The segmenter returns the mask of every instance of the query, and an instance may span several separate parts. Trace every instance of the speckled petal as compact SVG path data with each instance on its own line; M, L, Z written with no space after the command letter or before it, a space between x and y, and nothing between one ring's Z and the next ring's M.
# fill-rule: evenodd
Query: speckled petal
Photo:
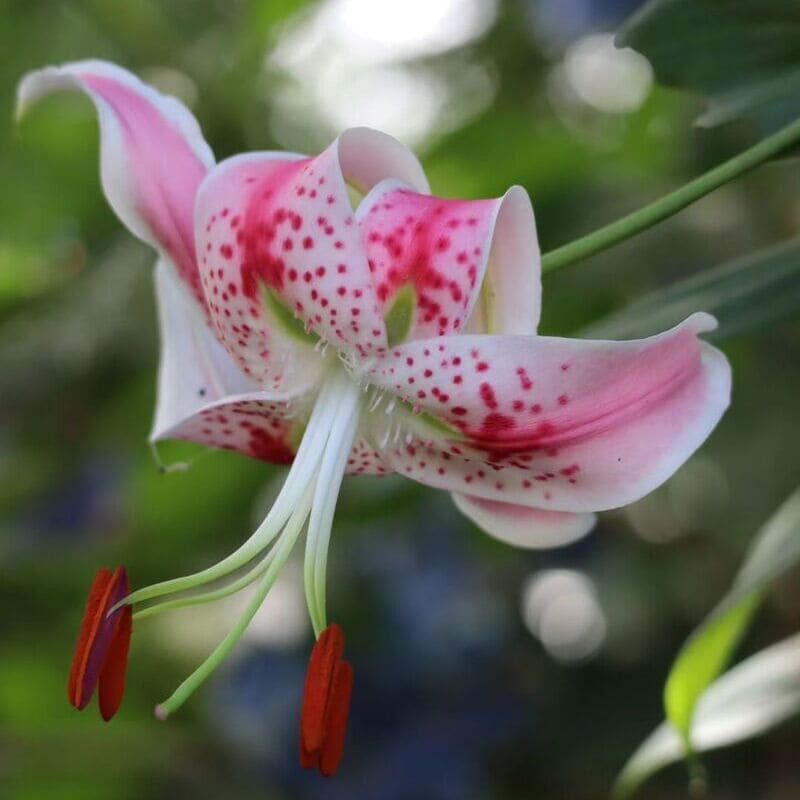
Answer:
M406 339L456 334L464 331L470 318L469 328L476 332L533 333L538 322L540 303L540 257L533 214L527 194L519 187L513 187L501 199L468 201L445 199L415 192L395 181L385 181L374 188L357 209L357 216L367 251L369 267L384 314L389 310L400 292L409 287L413 290L415 309Z
M150 438L153 442L165 438L165 433L203 406L231 394L239 394L256 391L257 386L243 375L228 353L214 337L203 316L182 283L177 278L171 265L161 258L155 269L155 286L159 317L161 350L156 411Z
M246 372L262 385L275 389L267 367L271 359L270 332L278 321L297 338L313 343L318 336L341 350L365 356L380 350L386 343L384 324L345 181L367 188L388 174L397 174L424 189L428 186L417 160L395 140L373 131L356 129L346 132L316 159L281 153L257 153L236 157L220 164L204 182L198 195L195 222L205 291L221 340ZM249 326L242 334L241 320Z
M161 438L181 439L220 449L232 450L253 458L276 464L290 464L300 443L313 400L313 396L296 398L292 403L277 399L264 392L230 396L221 400L205 404L193 414L177 423L173 428L164 431Z
M98 112L101 134L101 179L106 198L121 220L136 236L164 253L175 266L180 277L203 309L205 302L196 265L193 214L195 194L206 172L214 163L213 154L203 138L196 120L186 107L176 99L162 95L125 70L103 61L87 60L44 69L27 74L18 86L18 116L43 96L64 89L82 91L92 99Z
M384 447L382 454L396 470L424 483L485 498L562 511L593 511L617 507L636 500L666 480L710 434L730 401L730 368L722 353L697 339L697 333L713 327L714 319L699 313L670 331L648 339L625 342L595 341L516 336L467 336L415 341L396 348L364 369L364 378L451 426L460 436L410 437L420 442L404 445L426 453L407 455L402 445Z

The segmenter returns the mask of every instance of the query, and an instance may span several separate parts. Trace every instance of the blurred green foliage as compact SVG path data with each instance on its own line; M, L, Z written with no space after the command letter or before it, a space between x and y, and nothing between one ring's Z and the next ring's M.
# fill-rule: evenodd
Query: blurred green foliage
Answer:
M98 180L96 123L89 102L73 96L52 98L16 129L10 121L15 82L27 69L91 55L113 60L189 101L218 159L247 149L301 149L305 143L281 139L275 92L291 80L267 58L275 45L320 6L287 0L79 2L0 2L0 99L10 123L0 127L0 480L0 796L13 800L318 797L384 797L402 776L435 761L447 778L430 798L601 798L634 745L661 719L661 686L679 644L724 593L755 529L800 482L800 328L796 318L772 319L724 343L735 374L734 405L706 446L669 484L628 510L606 514L590 540L560 553L519 553L487 539L459 516L445 497L400 481L353 480L341 497L332 547L330 605L349 631L359 677L380 647L389 647L403 671L376 681L369 699L379 709L399 682L410 692L402 735L425 745L401 771L380 748L400 722L392 715L373 737L352 729L340 787L303 783L277 766L293 758L295 728L281 733L275 708L254 703L252 729L237 723L228 689L238 674L232 663L167 726L151 720L151 706L170 692L220 635L206 609L137 630L124 712L107 727L91 713L76 715L66 702L66 675L86 589L98 565L125 562L137 586L207 565L239 543L263 512L281 472L227 453L203 453L179 444L164 450L166 460L194 459L190 471L160 476L145 443L154 401L157 347L150 274L151 253L127 234L104 203ZM636 108L613 114L583 101L565 82L564 44L547 38L534 1L508 0L485 36L457 48L405 60L447 83L467 68L480 67L492 88L474 114L424 136L418 146L435 192L452 196L494 196L518 182L532 194L543 250L552 248L638 207L730 155L753 138L747 125L730 124L710 132L691 127L702 101L656 86ZM789 161L765 167L634 240L545 280L543 331L572 334L656 290L800 233L800 164ZM490 627L502 639L481 668L466 651L445 680L422 668L426 650L408 647L419 631L392 622L403 591L394 576L401 573L418 594L434 549L431 539L475 579L445 572L445 594L503 611ZM593 657L577 664L556 664L523 625L518 606L525 576L552 566L579 569L593 580L607 624L606 642ZM795 798L800 792L796 755L800 734L795 725L738 751L711 756L717 798ZM499 722L482 722L482 744L469 751L470 793L457 783L467 764L448 761L427 737L451 720L486 704L502 706L501 690L513 691L523 721L513 735L497 741ZM796 630L800 604L796 582L786 579L771 595L749 644L754 647ZM250 643L239 659L265 657L264 685L277 679L284 650L298 658L286 694L299 689L307 641L282 648ZM652 798L683 797L685 775L678 768L653 785ZM311 141L321 132L312 113L299 131ZM454 94L440 101L455 112L467 98ZM445 606L447 630L456 629L457 607ZM426 715L435 704L444 709L434 725ZM411 569L397 555L412 547ZM470 613L466 629L477 628L480 615ZM432 606L415 623L419 629L436 608Z
M702 91L709 99L709 106L698 121L702 124L716 125L744 117L756 119L763 130L770 131L789 123L800 114L800 45L796 30L800 22L800 7L792 0L650 0L633 18L620 34L619 41L644 53L650 58L662 83Z

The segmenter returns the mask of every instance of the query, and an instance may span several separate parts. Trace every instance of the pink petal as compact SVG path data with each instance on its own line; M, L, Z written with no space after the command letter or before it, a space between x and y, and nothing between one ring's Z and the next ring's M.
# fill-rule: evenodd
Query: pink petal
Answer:
M414 192L392 180L377 185L359 207L357 213L378 298L385 314L400 290L407 286L413 287L417 305L409 339L463 332L470 314L475 315L469 326L474 332L534 333L538 322L540 298L540 258L533 214L527 194L519 187L512 187L502 199L469 201L444 199ZM483 302L477 303L483 289Z
M193 221L194 196L202 179L214 162L213 154L203 138L196 120L184 105L174 98L162 95L125 70L103 61L81 61L28 73L18 85L18 116L40 98L52 92L67 89L83 91L93 100L98 112L101 132L101 180L107 199L123 223L138 237L166 254L202 308L205 301L196 266Z
M380 452L374 447L366 436L362 434L356 437L346 467L346 475L386 475L392 472L391 468L383 458Z
M407 458L400 446L383 453L398 471L424 483L487 498L564 511L591 511L617 507L638 499L666 480L710 434L730 401L730 368L723 354L697 339L697 333L714 327L714 318L698 313L670 331L648 339L625 342L598 341L516 336L466 336L416 341L397 347L365 368L363 377L449 424L459 434L419 437L425 456Z
M291 154L257 153L229 159L214 170L200 188L196 211L196 231L205 291L221 340L246 372L261 383L265 378L265 363L271 350L269 332L274 323L265 290L302 322L298 336L303 337L302 327L338 347L365 355L385 346L385 328L346 187L346 179L366 188L387 174L396 174L424 189L428 187L417 161L395 140L373 131L356 129L346 132L321 155L312 159ZM242 335L242 321L249 327Z
M182 439L221 449L232 450L250 457L276 464L288 464L292 462L308 415L309 398L298 398L291 404L272 398L264 391L228 397L205 405L170 429L163 432L162 438Z
M596 523L596 515L589 513L575 513L544 510L527 506L484 499L468 495L453 493L452 497L455 504L462 513L485 532L506 543L514 546L536 549L556 547L572 543L589 533Z
M156 265L155 278L159 314L161 350L156 413L151 434L152 442L167 438L174 428L208 404L232 396L255 393L259 387L243 374L230 355L212 334L199 310L170 266L162 260ZM270 396L274 400L289 400L307 393L320 377L322 363L310 349L290 341L281 341L280 361L285 366L280 373L282 392L273 391ZM310 356L305 354L300 350L310 350Z

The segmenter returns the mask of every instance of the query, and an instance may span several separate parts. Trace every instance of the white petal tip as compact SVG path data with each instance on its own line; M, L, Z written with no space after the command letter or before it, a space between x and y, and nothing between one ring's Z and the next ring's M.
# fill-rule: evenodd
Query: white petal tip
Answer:
M15 121L18 125L32 107L43 97L53 92L62 90L75 88L75 79L72 75L65 73L58 67L48 67L26 73L18 84L15 110L14 115Z
M160 704L159 704L154 707L154 716L157 720L162 721L166 721L169 715L168 711Z
M709 332L715 330L718 326L718 322L716 318L710 314L705 312L697 312L688 317L683 324L691 329L696 333Z
M485 532L506 544L527 549L549 549L571 544L586 536L595 526L598 517L593 513L576 513L551 511L454 493L452 498L458 510Z

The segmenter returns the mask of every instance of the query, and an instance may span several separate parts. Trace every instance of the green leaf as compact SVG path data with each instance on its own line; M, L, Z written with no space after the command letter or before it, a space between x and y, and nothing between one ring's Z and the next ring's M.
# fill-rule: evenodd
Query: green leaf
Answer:
M660 83L702 92L709 98L709 107L698 122L707 125L715 125L743 117L755 119L765 131L776 130L800 115L800 4L794 0L651 0L624 25L617 43L641 51L651 62Z
M800 489L798 489L779 508L761 529L749 551L730 591L686 642L678 655L666 682L664 696L667 719L685 754L690 755L699 748L698 724L694 719L698 710L698 702L711 683L721 672L744 633L768 585L800 561Z
M800 634L796 634L751 656L727 672L709 687L697 707L694 736L696 752L703 752L750 739L775 727L800 711ZM664 722L647 737L622 770L614 786L613 797L618 800L632 797L636 791L650 776L661 768L680 760L684 756L683 742L669 722Z
M410 331L416 307L416 295L413 287L410 283L403 286L396 295L390 307L384 315L384 321L386 328L388 344L390 347L405 341Z
M761 529L745 560L730 591L689 639L680 652L668 677L665 689L665 707L667 716L690 747L691 722L698 698L710 683L723 669L758 605L764 590L772 581L800 560L800 488L786 500Z
M685 644L671 670L664 689L664 702L668 718L683 739L687 752L691 751L691 725L698 699L714 679L722 672L759 604L761 597L761 592L753 592L737 602L718 607Z
M737 743L764 733L800 711L800 633L747 658L709 686L698 704L694 723L693 736L695 751L701 752ZM647 778L663 767L681 759L685 753L683 741L670 723L664 722L647 738L623 768L614 786L613 797L618 800L631 797Z
M651 293L623 309L589 326L581 333L592 338L633 338L650 335L675 325L695 311L706 311L716 316L721 326L709 336L718 341L764 327L780 320L795 316L800 308L800 237L702 272Z

